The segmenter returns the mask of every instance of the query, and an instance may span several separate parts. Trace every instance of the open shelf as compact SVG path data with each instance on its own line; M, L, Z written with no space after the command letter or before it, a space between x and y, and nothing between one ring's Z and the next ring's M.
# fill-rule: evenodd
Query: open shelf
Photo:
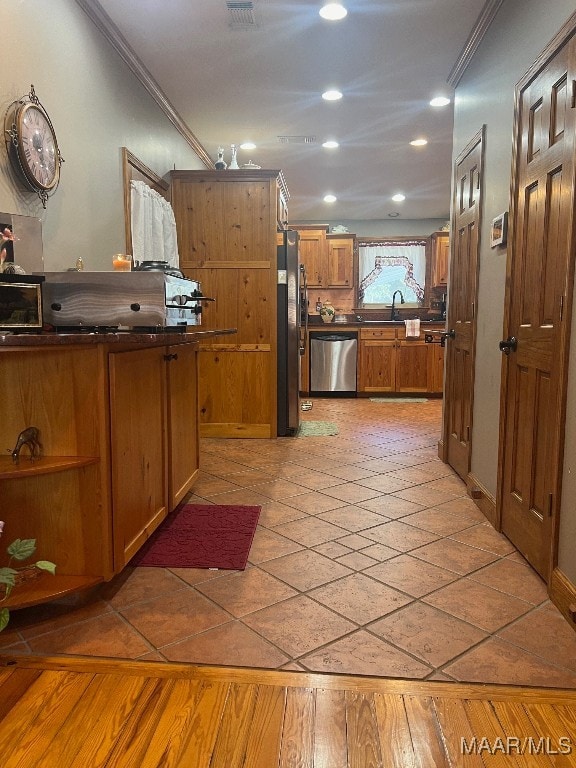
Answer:
M47 602L87 589L103 582L103 577L91 576L68 575L43 573L39 576L14 587L9 598L0 603L0 607L12 609L24 608Z
M11 456L0 456L0 480L5 480L23 478L75 469L97 463L99 459L95 457L60 457L44 456L32 461L27 456L21 457L18 464L14 463Z

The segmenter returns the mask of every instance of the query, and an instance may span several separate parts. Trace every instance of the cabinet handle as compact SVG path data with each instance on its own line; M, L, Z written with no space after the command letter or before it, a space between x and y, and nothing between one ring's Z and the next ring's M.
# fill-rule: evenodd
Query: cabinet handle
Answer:
M172 353L174 354L166 354L163 356L165 361L177 360L178 358L178 354L176 353Z

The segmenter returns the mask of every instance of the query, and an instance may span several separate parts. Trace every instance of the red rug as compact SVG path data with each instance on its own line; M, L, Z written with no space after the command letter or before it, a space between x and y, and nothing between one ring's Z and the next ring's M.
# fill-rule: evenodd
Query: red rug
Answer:
M261 508L258 506L194 505L183 504L172 512L133 558L129 565L139 566L209 568L241 570L245 569Z

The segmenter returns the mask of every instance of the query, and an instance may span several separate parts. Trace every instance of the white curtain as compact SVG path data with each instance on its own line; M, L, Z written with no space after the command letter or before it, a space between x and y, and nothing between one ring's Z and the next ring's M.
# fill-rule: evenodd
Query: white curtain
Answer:
M134 262L138 262L155 260L168 262L172 267L179 267L179 256L177 243L176 224L173 210L169 202L145 183L134 179L131 183L131 211L132 255Z
M398 289L408 293L406 301L422 301L424 294L425 276L426 270L425 241L359 243L359 298L366 303L385 303L391 301L393 292Z

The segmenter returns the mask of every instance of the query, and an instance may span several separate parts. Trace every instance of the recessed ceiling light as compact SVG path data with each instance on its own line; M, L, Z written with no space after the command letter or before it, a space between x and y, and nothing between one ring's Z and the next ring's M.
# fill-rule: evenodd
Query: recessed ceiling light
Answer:
M322 18L329 20L340 20L344 18L347 14L346 8L339 3L334 2L325 4L320 10L319 13Z
M417 139L410 141L410 145L415 146L423 146L427 145L428 141L426 139L420 138L421 139Z
M342 94L339 90L331 89L326 91L322 95L322 99L329 101L334 101L338 100L342 98Z
M401 202L405 200L405 195L400 193L393 195L391 199L396 202Z
M445 97L435 97L429 102L431 106L436 107L440 107L448 105L450 103L450 99Z
M329 149L334 149L339 147L339 143L336 141L332 140L328 140L324 142L323 141L322 147Z
M334 203L337 199L335 195L331 194L328 194L324 196L323 201L329 203Z
M248 141L241 144L240 145L240 149L247 150L252 150L256 148L256 145L252 142Z

